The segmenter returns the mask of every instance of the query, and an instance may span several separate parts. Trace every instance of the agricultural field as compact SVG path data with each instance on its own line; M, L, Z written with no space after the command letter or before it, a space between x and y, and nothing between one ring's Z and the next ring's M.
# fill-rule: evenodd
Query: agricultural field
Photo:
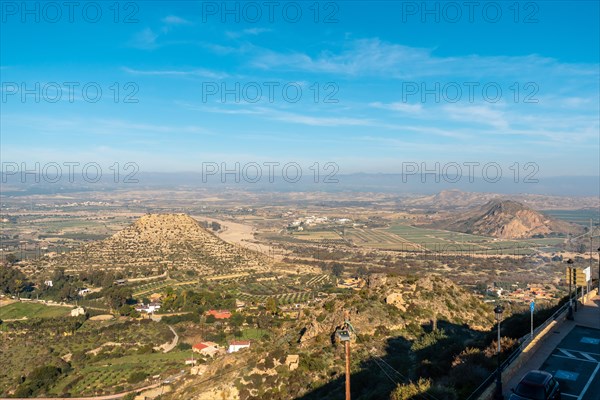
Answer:
M340 240L343 238L336 231L330 230L315 230L313 231L308 230L304 231L298 232L293 232L292 236L298 239L303 240L315 241L316 240Z
M49 318L69 315L71 308L59 306L48 306L40 303L22 302L15 302L8 305L0 307L0 319L5 320L28 318Z
M237 297L241 300L247 302L253 302L262 303L266 302L268 298L272 297L276 299L279 305L286 305L291 304L302 303L314 298L316 294L313 292L297 292L293 293L289 293L264 295L254 295L246 293L240 293Z
M88 209L84 215L64 215L58 216L49 212L37 211L17 216L13 221L1 223L0 227L2 231L9 239L4 239L2 244L3 248L18 255L22 259L35 259L49 252L54 252L58 253L67 252L73 248L86 242L104 239L122 229L131 223L131 218L124 216L114 216L108 217L94 216Z
M148 283L144 283L139 285L135 285L133 288L133 294L135 298L146 296L156 292L159 292L167 287L176 285L181 282L173 279L165 279L167 280L162 280Z
M272 273L261 273L259 274L241 274L215 275L203 277L202 281L198 280L192 280L180 281L176 279L171 279L136 285L133 288L135 298L146 297L153 293L159 293L164 292L168 286L177 293L187 290L200 291L208 286L220 285L223 289L231 292L239 300L251 303L263 303L270 297L276 298L279 304L292 304L305 302L313 298L318 291L325 285L330 283L329 275L318 275L308 274L296 276L283 276Z
M247 281L239 284L236 296L239 299L246 302L264 303L270 297L277 299L279 305L293 304L305 302L315 297L317 292L325 285L331 282L329 275L312 275L308 274L297 277L276 277L275 279Z
M0 395L7 394L4 390L14 389L18 384L21 375L26 375L35 367L46 365L60 365L69 360L73 369L66 375L62 375L50 392L57 395L68 393L72 395L94 395L99 390L107 393L144 385L143 379L139 382L129 382L132 372L144 372L150 376L180 370L183 366L182 360L190 354L175 350L168 353L153 351L154 347L172 340L173 335L166 324L148 321L132 322L112 320L108 321L85 321L81 318L61 317L4 323L2 335L3 339L0 343L0 364L6 367L0 373Z
M354 244L362 247L411 252L451 252L475 254L500 255L525 255L533 253L536 248L548 250L564 241L560 238L551 238L516 240L503 240L482 236L442 230L417 227L406 225L396 224L387 229L347 229L345 237Z
M73 393L90 396L99 393L108 393L108 388L120 388L124 390L130 387L129 380L133 372L144 374L149 378L160 374L163 378L180 370L185 359L190 357L190 351L174 351L169 353L163 353L137 354L111 359L109 364L104 360L93 363L88 363L82 368L61 381L50 392L59 396L67 388ZM141 384L149 384L153 382L146 382L142 379Z
M417 251L422 250L420 246L409 241L399 236L384 230L376 229L369 230L365 229L348 229L344 236L356 246L376 248L387 250Z
M600 214L598 209L584 209L580 210L547 210L541 211L545 214L555 218L565 220L571 222L577 223L589 227L590 219L592 220L594 225L598 225L600 222Z

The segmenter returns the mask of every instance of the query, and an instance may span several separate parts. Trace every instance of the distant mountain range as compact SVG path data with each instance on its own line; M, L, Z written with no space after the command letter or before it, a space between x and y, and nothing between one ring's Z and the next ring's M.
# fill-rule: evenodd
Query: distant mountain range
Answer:
M460 210L482 205L492 200L502 198L516 201L536 210L569 209L597 209L600 213L600 203L597 197L558 196L520 193L508 195L503 195L498 193L486 192L465 192L455 189L450 190L445 190L433 195L415 197L403 200L403 204L411 207L430 210Z
M151 187L171 188L176 187L228 189L239 189L253 191L294 192L316 191L327 192L362 192L432 194L447 190L458 190L466 192L480 192L510 194L520 193L563 196L600 196L600 176L539 177L536 183L515 182L510 176L503 177L497 182L488 182L481 178L473 178L471 182L466 176L454 183L435 175L426 176L379 173L340 174L328 177L324 176L315 177L312 171L304 171L298 181L285 180L280 174L274 176L271 183L268 176L263 176L256 182L245 180L242 175L236 183L234 174L224 176L216 175L203 178L200 172L172 172L167 173L141 172L135 176L137 183L115 183L112 175L103 176L101 180L95 183L84 182L79 176L74 183L69 183L66 176L54 184L41 179L36 184L36 177L29 174L24 182L20 174L2 175L2 195L16 196L21 195L58 193L78 191L124 189Z

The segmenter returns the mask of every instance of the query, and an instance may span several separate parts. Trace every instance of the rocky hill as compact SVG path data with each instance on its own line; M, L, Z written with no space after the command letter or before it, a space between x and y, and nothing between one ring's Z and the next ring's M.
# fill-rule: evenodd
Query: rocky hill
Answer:
M163 267L184 270L193 270L201 274L208 274L245 269L261 270L268 268L268 261L265 255L225 242L201 226L196 220L185 214L149 214L140 218L130 226L109 238L85 245L67 254L46 260L47 266L60 266L69 269L117 269L154 268Z
M515 201L509 200L494 199L481 206L468 211L441 219L435 223L435 227L455 231L507 239L528 238L538 235L544 235L578 233L582 232L582 227L571 223L554 219L535 211L523 204Z
M269 338L253 345L248 351L228 355L209 363L201 376L191 378L165 396L166 400L173 400L183 398L197 400L225 399L230 400L250 400L267 398L275 400L302 399L332 400L343 398L344 378L344 349L335 333L343 325L345 310L354 330L351 336L352 345L354 398L387 400L395 386L388 381L377 366L383 360L409 376L416 377L423 375L444 380L443 385L451 385L448 377L454 358L468 346L476 346L493 326L493 307L448 280L438 276L388 276L384 274L372 274L368 286L359 292L350 292L342 296L332 296L304 307L297 320L284 322L270 332ZM295 370L287 365L290 355L300 360Z

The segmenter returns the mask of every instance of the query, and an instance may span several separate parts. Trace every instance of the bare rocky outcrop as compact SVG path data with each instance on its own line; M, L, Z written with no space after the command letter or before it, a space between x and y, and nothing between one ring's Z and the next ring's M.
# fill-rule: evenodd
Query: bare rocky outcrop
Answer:
M394 306L398 308L402 311L406 311L406 307L405 306L406 302L404 301L403 294L400 292L393 292L389 294L388 294L385 300L386 303Z
M373 289L375 289L379 287L385 286L385 285L387 281L387 275L383 273L372 273L374 274L370 274L367 280L367 284L368 288Z
M516 201L495 199L488 202L482 206L466 212L437 221L434 226L440 228L461 232L507 239L529 238L535 235L541 235L579 233L583 230L581 226L549 217L526 206Z

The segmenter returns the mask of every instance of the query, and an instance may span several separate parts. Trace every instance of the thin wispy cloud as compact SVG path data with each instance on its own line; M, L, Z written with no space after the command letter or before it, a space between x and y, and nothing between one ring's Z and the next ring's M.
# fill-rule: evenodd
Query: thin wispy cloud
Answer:
M158 47L157 40L159 35L149 28L146 28L141 31L135 34L130 43L131 46L136 48L150 50L154 49Z
M506 129L509 127L509 123L503 111L497 108L493 108L489 106L470 106L448 105L441 108L446 112L446 113L450 120L463 122L480 125L491 126L497 129Z
M226 32L226 36L233 39L237 39L246 36L257 36L264 33L271 32L272 32L272 30L267 28L249 28L239 31L228 31Z
M196 68L191 70L140 70L127 67L121 68L126 72L133 75L148 76L162 76L183 77L187 77L191 76L196 77L200 77L214 79L218 80L228 78L231 76L227 73L200 68Z
M435 49L420 48L386 42L376 38L355 40L343 45L336 51L327 50L312 55L304 52L283 52L264 49L250 62L252 66L266 70L277 69L287 69L291 71L303 71L313 73L323 73L351 77L376 76L398 79L415 79L439 76L455 76L470 77L474 80L487 76L500 78L501 77L522 76L537 78L540 70L547 71L553 75L576 75L593 77L597 75L598 64L585 65L561 63L554 59L533 54L524 56L483 56L477 55L445 57L435 55Z
M191 22L185 19L178 16L173 15L169 15L162 19L162 22L168 25L187 25L191 24Z
M376 108L388 110L402 112L400 113L415 114L420 114L423 110L423 105L418 103L414 104L399 102L389 103L373 102L368 105L374 108Z
M359 155L376 165L388 149L390 160L394 153L424 158L434 151L437 158L477 153L488 158L511 157L514 151L536 160L531 148L551 161L550 170L573 159L598 167L599 98L598 20L583 12L559 33L550 18L564 17L560 10L547 11L558 3L549 1L538 24L512 24L512 14L504 13L505 23L432 23L399 24L391 4L376 2L370 7L347 1L337 24L321 24L327 10L306 9L299 24L282 20L279 6L272 24L266 12L258 23L245 22L241 5L239 15L219 15L224 5L203 20L200 7L173 1L158 8L141 4L136 23L82 25L80 29L68 24L35 24L36 34L27 36L24 23L3 25L1 73L3 82L16 82L19 91L3 85L0 94L8 99L2 105L2 148L25 154L36 140L53 148L86 149L102 145L110 149L141 148L158 154L172 148L180 160L193 160L196 154L274 154L290 157L315 151L334 156ZM61 101L46 101L56 93L49 83L76 81L81 84L71 94L64 86ZM93 104L82 90L86 82L94 82L103 89L100 101ZM129 82L136 83L135 104L124 101L131 93ZM302 92L299 102L289 101L296 92ZM130 16L123 7L120 21ZM61 40L77 33L77 40ZM203 82L213 83L209 93ZM94 49L87 44L102 40ZM591 26L583 30L581 19ZM465 83L474 84L472 94ZM581 10L593 2L582 2ZM30 93L23 94L22 82ZM286 92L287 83L296 87ZM498 99L490 100L499 89ZM93 97L91 86L87 95Z

